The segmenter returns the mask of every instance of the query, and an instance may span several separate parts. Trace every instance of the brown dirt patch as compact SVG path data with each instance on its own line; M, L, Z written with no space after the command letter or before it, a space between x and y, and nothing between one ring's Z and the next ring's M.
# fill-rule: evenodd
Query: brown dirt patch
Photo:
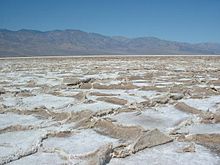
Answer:
M127 104L127 100L122 99L115 97L100 97L96 99L99 101L104 101L110 103L119 105L123 105Z

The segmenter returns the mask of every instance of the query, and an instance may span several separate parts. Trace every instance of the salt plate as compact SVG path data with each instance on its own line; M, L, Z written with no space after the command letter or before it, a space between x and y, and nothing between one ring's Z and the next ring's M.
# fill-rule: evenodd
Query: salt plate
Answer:
M8 114L0 114L0 130L10 126L19 125L27 126L30 125L37 126L44 125L42 124L46 121L42 120L41 120L33 116L29 115L21 115L10 113L6 113Z
M61 158L58 154L54 153L50 153L38 152L38 153L25 157L22 158L16 161L9 163L9 165L37 165L41 164L41 165L45 164L43 165L52 164L65 164L68 162L62 159Z
M8 156L13 155L21 154L27 151L31 150L31 148L37 144L41 138L45 133L44 131L38 130L29 130L27 131L23 131L9 132L2 134L0 134L0 160Z
M118 139L114 139L106 136L101 135L92 130L88 130L82 130L78 133L74 133L71 135L67 137L51 137L48 139L44 140L43 145L44 148L55 148L63 151L69 154L76 155L81 155L96 151L100 147L106 144L113 143L117 144L118 143Z
M220 107L220 96L212 96L207 98L201 99L189 99L181 100L185 103L190 106L201 110L206 111L216 112L217 109L219 113L220 109L219 111Z
M162 164L171 165L175 164L182 165L218 165L220 162L220 158L216 155L212 153L207 149L204 147L199 145L195 145L196 149L196 152L190 152L182 153L176 152L181 148L189 144L187 143L173 142L174 143L170 143L163 145L157 146L152 148L148 148L135 154L122 159L118 158L114 158L110 161L109 165L125 165L123 164L129 165L133 165L134 163L137 165L141 165L145 164L152 165L158 165Z
M46 94L38 94L40 95L24 98L22 100L22 106L28 108L32 109L36 107L39 107L44 106L49 109L53 108L55 109L64 107L68 105L69 104L73 104L75 101L75 99L70 97L63 97L57 96Z
M169 107L159 107L155 110L156 109L146 109L145 111L137 112L132 112L120 113L116 115L111 117L112 119L117 121L118 123L126 125L139 125L148 130L148 129L152 129L157 128L161 130L162 131L168 132L169 130L181 121L189 117L189 115L178 110L171 106L167 106Z

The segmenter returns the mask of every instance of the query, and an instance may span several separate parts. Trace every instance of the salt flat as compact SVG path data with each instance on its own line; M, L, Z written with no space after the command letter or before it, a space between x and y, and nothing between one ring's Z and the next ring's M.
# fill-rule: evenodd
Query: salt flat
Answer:
M98 56L88 57L65 57L13 58L0 59L0 164L29 164L37 161L41 164L145 164L180 164L184 165L193 164L215 165L220 164L220 56Z

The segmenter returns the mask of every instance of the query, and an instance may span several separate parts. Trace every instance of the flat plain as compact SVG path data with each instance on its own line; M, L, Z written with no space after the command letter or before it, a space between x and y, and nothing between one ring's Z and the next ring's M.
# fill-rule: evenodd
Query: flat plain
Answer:
M18 165L31 164L87 164L92 165L101 164L120 165L139 164L158 165L162 164L171 165L175 164L190 165L215 165L220 164L220 56L113 56L97 57L64 57L12 58L0 59L0 164L14 164Z

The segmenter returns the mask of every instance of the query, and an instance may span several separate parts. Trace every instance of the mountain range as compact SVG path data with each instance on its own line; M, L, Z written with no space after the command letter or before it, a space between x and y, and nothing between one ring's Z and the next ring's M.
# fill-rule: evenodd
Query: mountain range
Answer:
M95 33L91 33L85 32L78 30L60 30L44 31L28 30L24 29L16 31L13 31L5 29L0 29L0 57L9 56L25 56L62 55L124 55L122 54L145 55L186 55L190 54L194 55L198 54L205 55L203 54L215 55L220 54L220 43L198 43L194 44L190 43L180 42L163 40L158 38L152 37L147 37L129 38L121 36L115 36L111 37Z

